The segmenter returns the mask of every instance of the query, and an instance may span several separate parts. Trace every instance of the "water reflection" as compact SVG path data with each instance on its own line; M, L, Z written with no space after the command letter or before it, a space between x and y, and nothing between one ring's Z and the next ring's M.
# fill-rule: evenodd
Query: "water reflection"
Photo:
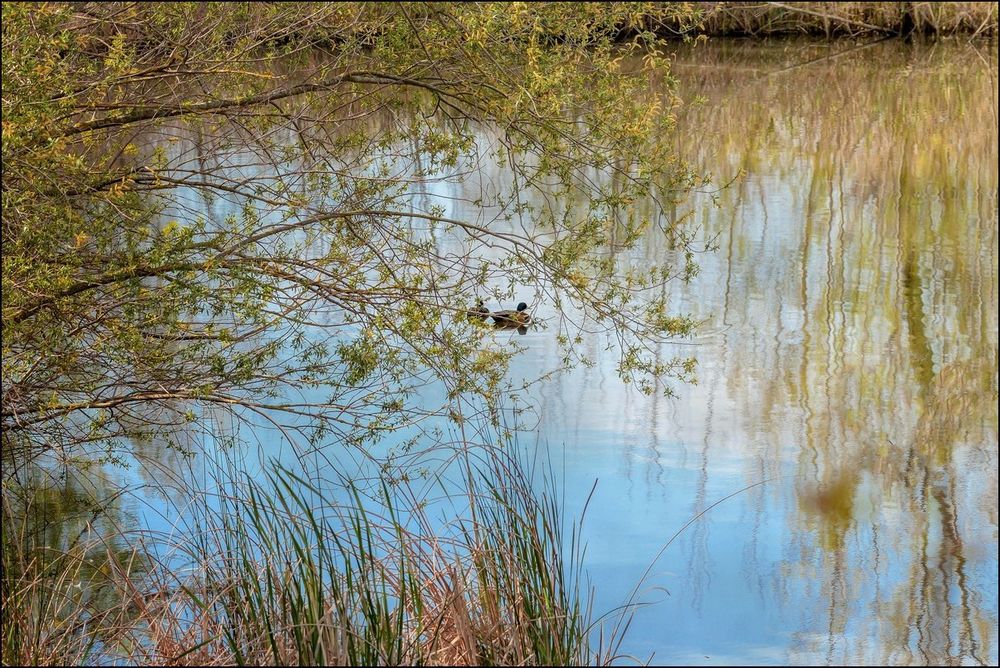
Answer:
M599 476L597 509L591 508L591 562L608 604L674 530L715 501L747 484L770 480L714 509L666 552L649 584L665 585L671 595L658 607L642 611L632 637L634 652L657 651L657 661L842 663L993 663L997 661L997 73L995 49L947 43L909 47L890 42L817 61L815 49L786 44L712 44L678 54L676 71L687 89L685 97L703 96L706 102L688 109L680 124L698 131L681 147L722 183L744 174L713 206L707 194L689 206L720 251L700 257L701 274L674 295L674 307L706 319L709 336L697 349L701 381L672 402L620 390L610 362L560 378L540 393L543 437L566 446L566 477L574 486ZM541 340L522 361L524 371L546 359ZM662 253L654 238L632 260Z
M997 663L997 60L994 48L952 43L804 46L787 42L719 42L678 52L676 69L687 99L705 98L686 109L678 124L691 130L678 148L730 189L702 193L676 209L677 216L694 215L707 245L718 248L697 258L702 271L687 284L670 284L672 307L706 321L697 340L661 346L662 360L697 355L700 380L672 400L624 387L617 377L613 335L584 335L573 353L595 362L528 387L534 410L525 420L562 474L570 512L579 511L596 477L600 483L588 513L588 567L597 587L596 610L620 605L666 540L694 516L704 513L663 554L642 584L640 599L661 601L638 612L624 649L637 656L679 663ZM555 336L563 327L542 295L525 295L541 325L495 333L523 347L511 370L514 384L560 366L563 355ZM485 189L510 187L510 176L496 168L463 180L417 180L412 193L417 206L443 205L447 216L490 217L472 206ZM257 468L263 456L281 456L317 470L345 464L329 452L277 449L278 435L260 426L260 452L249 453L240 467ZM196 466L174 450L136 443L139 482ZM625 267L641 267L671 256L665 236L653 233L636 249L617 258ZM426 229L441 257L465 257L470 240ZM210 449L220 437L247 438L246 428L221 423L190 449ZM184 499L181 491L167 500L175 509L145 520L150 527L171 530ZM232 205L220 196L211 206L192 199L176 205L223 219ZM445 388L427 386L421 399L435 410L448 405ZM400 437L413 439L440 428L429 421ZM520 294L529 286L498 286Z

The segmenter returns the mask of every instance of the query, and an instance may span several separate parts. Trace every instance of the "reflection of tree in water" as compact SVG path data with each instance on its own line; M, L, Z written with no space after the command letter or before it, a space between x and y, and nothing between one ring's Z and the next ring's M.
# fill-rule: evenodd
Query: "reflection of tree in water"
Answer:
M55 616L79 620L78 609L88 611L83 617L96 626L102 621L101 612L112 609L119 601L120 573L141 576L146 563L145 553L125 544L120 531L134 526L134 519L127 511L128 491L115 484L97 464L83 475L80 469L46 458L10 475L5 481L2 529L4 533L3 575L4 585L17 592L16 604L20 606L50 607ZM60 576L41 587L29 584L54 573Z
M801 425L791 525L800 527L774 589L782 592L785 577L799 578L827 621L825 636L801 635L801 656L825 655L829 662L989 662L996 625L975 570L991 559L982 553L996 537L997 347L996 55L986 67L967 67L975 46L934 53L888 45L846 59L749 81L727 76L724 61L717 79L704 75L698 89L709 103L689 112L689 122L706 128L696 149L710 158L721 182L741 169L749 175L741 185L722 194L723 207L705 218L708 232L722 231L721 246L729 251L725 292L702 300L705 316L723 308L735 331L727 335L727 391L771 443L756 443L765 461L776 461L790 425ZM874 630L849 630L861 620L875 624ZM747 480L760 480L763 472L748 466ZM699 64L722 51L700 53ZM804 615L807 629L819 628Z

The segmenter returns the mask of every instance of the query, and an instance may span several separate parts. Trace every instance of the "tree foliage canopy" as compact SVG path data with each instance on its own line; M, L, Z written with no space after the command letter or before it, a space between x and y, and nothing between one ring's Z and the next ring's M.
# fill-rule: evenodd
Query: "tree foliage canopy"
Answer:
M495 402L512 349L463 316L478 295L504 302L527 291L534 307L548 307L569 361L576 359L574 342L581 329L612 329L620 340L620 374L651 391L690 371L690 364L653 355L657 341L690 332L691 322L668 314L662 284L693 271L690 236L671 214L673 204L698 181L672 151L676 105L667 59L649 28L659 20L674 25L695 13L684 3L130 3L32 4L3 5L3 427L6 448L16 441L38 451L75 442L149 436L218 409L266 416L302 415L296 428L313 440L333 431L358 443L423 415L409 398L430 380L445 382L451 417L461 422L466 401ZM619 253L647 233L666 234L678 252L672 266L622 267ZM441 183L461 183L462 207L441 195Z

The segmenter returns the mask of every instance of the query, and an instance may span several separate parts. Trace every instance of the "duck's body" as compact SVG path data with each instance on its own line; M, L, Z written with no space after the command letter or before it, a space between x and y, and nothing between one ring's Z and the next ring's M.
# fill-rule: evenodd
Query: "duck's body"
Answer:
M485 321L488 316L490 316L490 312L486 307L482 299L478 299L475 307L471 308L466 313L467 317L471 320Z
M507 310L494 312L490 314L496 327L521 327L530 323L531 319L530 314L526 311L527 307L526 303L520 302L515 311Z

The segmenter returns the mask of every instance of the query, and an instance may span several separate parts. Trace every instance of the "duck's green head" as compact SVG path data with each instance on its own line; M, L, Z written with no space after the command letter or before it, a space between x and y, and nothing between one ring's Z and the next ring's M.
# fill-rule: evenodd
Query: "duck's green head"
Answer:
M527 304L523 302L520 302L517 306L516 310L519 312L525 311L527 308Z

